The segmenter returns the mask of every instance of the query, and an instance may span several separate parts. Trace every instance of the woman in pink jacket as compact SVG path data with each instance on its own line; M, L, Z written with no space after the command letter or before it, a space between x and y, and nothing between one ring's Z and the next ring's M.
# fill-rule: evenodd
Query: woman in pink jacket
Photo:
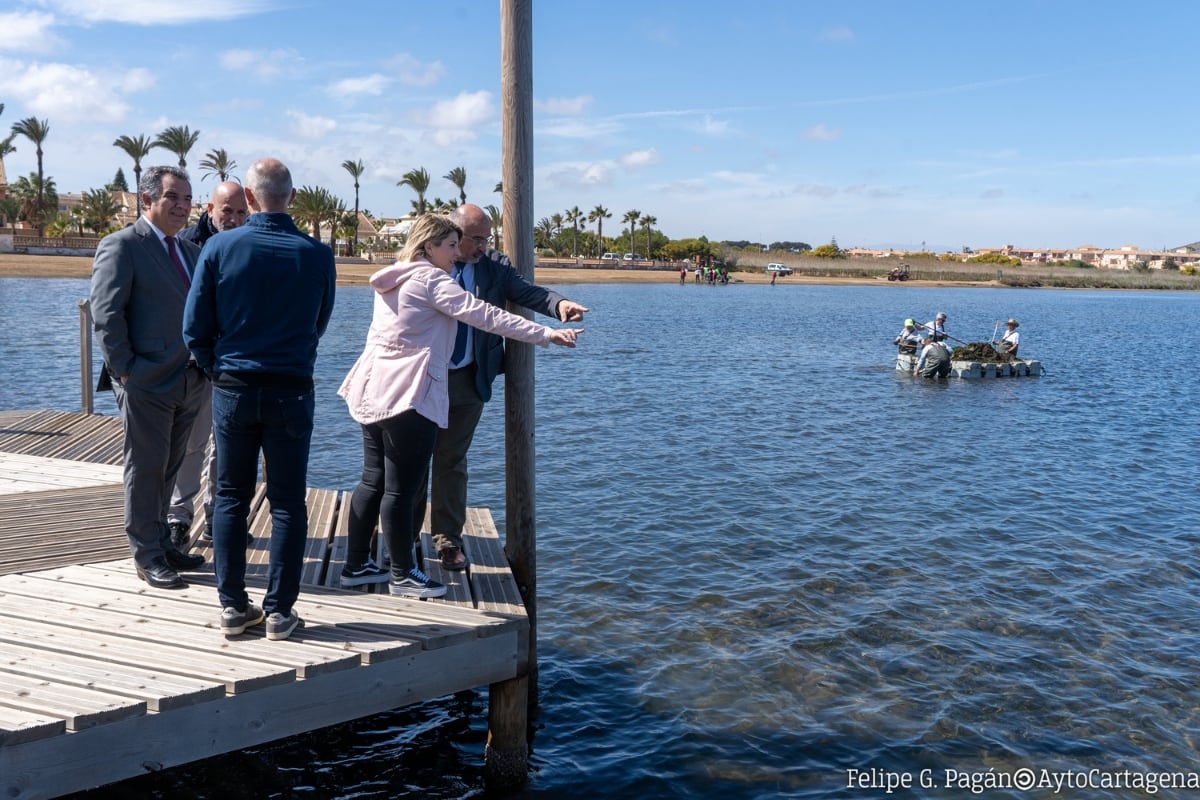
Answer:
M457 281L461 229L443 215L424 214L413 223L399 261L374 273L368 282L376 290L373 317L364 350L339 389L353 418L362 425L364 453L362 477L352 496L348 524L348 554L341 578L342 587L389 581L391 594L415 597L443 596L447 588L421 571L413 558L412 506L429 465L438 428L447 426L449 403L447 383L449 365L459 322L516 340L546 346L551 343L573 348L582 329L552 329L488 304L462 288ZM370 560L369 544L377 519L391 558L390 574Z

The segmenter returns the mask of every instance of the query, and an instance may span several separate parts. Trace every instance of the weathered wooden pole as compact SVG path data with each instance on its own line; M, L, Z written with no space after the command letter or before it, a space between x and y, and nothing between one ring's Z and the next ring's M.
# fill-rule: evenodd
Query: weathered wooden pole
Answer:
M489 731L485 757L485 775L490 788L504 789L523 785L528 777L528 713L536 701L536 611L534 358L531 345L509 341L506 345L505 369L506 517L506 554L525 603L530 625L525 674L489 687ZM505 251L521 274L532 282L534 277L532 163L532 0L500 0L502 137L503 229Z
M80 364L81 398L82 414L89 415L94 413L94 388L92 356L92 318L90 310L90 303L88 299L81 299L78 304L79 312L80 338Z

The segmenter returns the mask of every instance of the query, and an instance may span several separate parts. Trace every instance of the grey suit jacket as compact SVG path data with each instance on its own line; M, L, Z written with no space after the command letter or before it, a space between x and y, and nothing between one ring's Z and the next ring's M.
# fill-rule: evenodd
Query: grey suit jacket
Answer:
M144 218L139 218L133 225L103 238L98 245L93 265L90 304L98 344L108 373L115 377L128 376L128 385L150 392L167 392L183 375L190 356L182 338L182 316L188 289L151 226ZM194 270L200 251L192 242L180 241L179 249L189 274Z

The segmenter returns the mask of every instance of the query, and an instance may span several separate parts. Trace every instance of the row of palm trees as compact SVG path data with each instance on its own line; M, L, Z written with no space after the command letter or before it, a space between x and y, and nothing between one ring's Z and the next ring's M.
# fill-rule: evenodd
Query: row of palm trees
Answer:
M571 251L575 256L579 254L578 239L582 223L595 223L597 228L595 241L596 257L604 251L603 222L613 217L612 212L602 205L598 205L586 213L576 205L562 214L558 213L540 219L535 227L535 238L539 246L550 246L552 240L560 234L566 226L570 226L572 234ZM651 238L652 226L657 223L657 218L632 208L622 218L623 223L629 225L629 239L631 250L634 246L636 228L640 225L645 233L646 255L651 256Z
M27 138L36 148L37 174L18 179L11 187L13 196L20 203L16 213L37 224L39 236L44 235L47 221L57 207L57 194L53 182L44 175L43 146L50 129L48 121L31 117L13 124L11 134L0 142L0 159L15 151L14 141L18 135ZM365 164L360 160L345 160L341 165L354 180L354 212L350 217L343 201L324 188L305 186L298 190L292 214L312 227L314 236L319 238L322 225L329 224L335 232L344 229L352 236L351 252L357 252L360 178L365 174ZM142 163L154 148L166 149L176 155L180 168L186 168L188 155L200 137L200 132L181 125L168 127L152 138L144 134L118 136L112 144L132 158L135 187L140 186ZM431 204L426 198L431 184L430 174L423 166L405 172L396 185L410 188L418 195L412 206L417 215L431 211L448 211L466 202L466 170L459 165L442 177L456 187L459 196L446 201L436 197ZM573 227L572 251L578 254L578 235L581 222L596 223L597 256L603 248L603 222L613 214L600 204L585 214L578 206L540 221L537 227L546 237L556 236L566 223ZM119 211L107 190L90 190L85 193L75 222L102 232ZM200 162L201 174L228 181L237 165L224 148L218 148L207 153ZM649 254L651 226L657 222L655 217L630 209L621 220L629 225L631 248L638 223L644 227ZM502 213L495 205L487 205L497 236L502 223ZM134 189L137 216L142 212L140 190ZM497 182L494 192L502 192L502 185Z

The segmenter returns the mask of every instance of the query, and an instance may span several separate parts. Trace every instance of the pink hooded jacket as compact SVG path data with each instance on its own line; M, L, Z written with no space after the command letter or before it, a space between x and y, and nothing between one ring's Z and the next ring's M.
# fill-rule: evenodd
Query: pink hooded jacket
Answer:
M447 273L424 260L412 262L397 262L374 273L368 281L376 292L372 321L364 350L346 377L337 393L346 400L352 418L363 425L378 422L413 409L442 428L448 426L448 367L459 320L478 328L519 341L548 346L552 329L486 303L459 286Z

